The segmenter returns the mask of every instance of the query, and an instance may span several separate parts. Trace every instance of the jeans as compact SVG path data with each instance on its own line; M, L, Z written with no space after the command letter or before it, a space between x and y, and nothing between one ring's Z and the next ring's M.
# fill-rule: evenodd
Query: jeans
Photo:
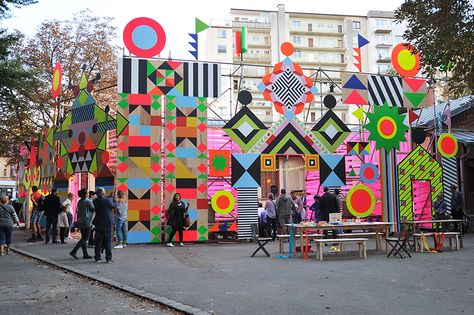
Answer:
M50 231L52 235L52 242L57 242L57 224L58 218L56 217L47 217L46 222L46 237L45 242L48 243L50 239Z
M104 229L96 229L95 234L95 257L93 257L97 260L101 260L101 256L102 246L105 245L105 256L107 261L110 261L112 258L112 226L110 226L110 227L103 230Z
M115 227L117 236L117 240L119 244L124 244L124 246L127 242L127 234L126 221L121 219L121 218L116 217L115 223Z
M179 235L179 241L182 242L183 242L183 227L179 228L181 229L177 229L174 227L172 227L172 230L169 236L168 243L171 243L177 231L178 231Z
M12 226L0 226L0 245L5 245L9 246L11 243L11 239L13 228Z
M272 240L274 240L276 239L277 231L277 220L276 218L272 218L268 217L268 235L272 237Z
M88 228L80 229L81 233L81 238L75 246L71 253L76 254L80 247L81 249L82 247L83 255L84 257L88 257L89 255L87 251L87 240L89 239L90 231L91 233L91 229L90 227Z
M67 231L67 235L65 236L68 236L72 228L73 224L73 217L72 213L67 213L68 223L69 225L66 231Z

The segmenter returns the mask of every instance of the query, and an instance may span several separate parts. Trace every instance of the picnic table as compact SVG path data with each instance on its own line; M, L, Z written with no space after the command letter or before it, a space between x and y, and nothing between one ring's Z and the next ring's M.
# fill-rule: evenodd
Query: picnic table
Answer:
M298 224L286 224L286 226L290 227L290 248L294 247L294 242L295 230L300 232L300 244L301 252L302 256L307 257L308 254L306 246L304 246L304 239L309 230L324 230L328 231L345 230L372 230L378 233L385 234L385 237L388 237L390 228L395 223L391 222L352 222L330 223L323 224L319 223L311 222L305 222ZM388 251L387 244L386 246L386 251Z
M461 249L463 246L463 235L462 230L463 220L457 219L447 219L445 220L430 220L408 221L402 221L402 224L406 224L411 226L411 228L407 229L412 235L417 232L418 232L421 226L423 225L430 224L435 231L438 232L442 230L442 226L445 224L454 224L458 226L459 232L459 244Z

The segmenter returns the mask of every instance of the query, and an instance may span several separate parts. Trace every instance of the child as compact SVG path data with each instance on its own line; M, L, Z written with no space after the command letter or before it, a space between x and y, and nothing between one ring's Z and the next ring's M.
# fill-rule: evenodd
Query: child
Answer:
M58 215L58 221L57 225L60 229L60 238L61 244L67 244L64 240L69 226L67 214L67 207L63 205L61 208L60 212Z

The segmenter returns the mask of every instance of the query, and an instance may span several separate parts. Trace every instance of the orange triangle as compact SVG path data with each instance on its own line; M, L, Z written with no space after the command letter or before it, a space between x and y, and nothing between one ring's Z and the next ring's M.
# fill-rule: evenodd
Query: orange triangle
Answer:
M75 140L77 139L74 139L68 151L70 152L68 153L77 152L78 152L79 148L79 145L77 141Z
M210 232L219 232L219 224L217 221L209 231Z
M359 94L357 90L353 90L349 96L342 102L345 104L349 104L364 105L368 105L367 101Z
M85 145L85 150L93 150L97 148L97 146L93 143L91 138L89 137L86 142Z
M182 62L170 61L169 59L167 62L173 70L175 70L183 64Z
M228 228L228 231L232 231L237 232L237 221L233 221L235 222Z
M359 71L359 72L363 71L361 69L361 64L360 63L358 64L354 63L354 65Z
M159 87L154 87L149 93L149 94L154 95L164 95L164 94Z
M420 88L422 85L426 83L426 80L422 79L419 79L407 77L405 78L403 78L403 79L413 92L417 92Z

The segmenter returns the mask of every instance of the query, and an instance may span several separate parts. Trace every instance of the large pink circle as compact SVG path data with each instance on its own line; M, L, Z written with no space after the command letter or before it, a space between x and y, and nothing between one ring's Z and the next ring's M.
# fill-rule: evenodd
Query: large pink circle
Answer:
M124 43L128 50L135 55L139 57L150 58L155 56L159 54L163 49L165 45L166 41L166 35L163 28L159 23L152 19L144 17L140 17L132 20L126 26L123 33L123 37ZM133 38L133 33L135 29L140 26L147 26L155 31L157 39L155 45L148 49L141 49L134 43Z

